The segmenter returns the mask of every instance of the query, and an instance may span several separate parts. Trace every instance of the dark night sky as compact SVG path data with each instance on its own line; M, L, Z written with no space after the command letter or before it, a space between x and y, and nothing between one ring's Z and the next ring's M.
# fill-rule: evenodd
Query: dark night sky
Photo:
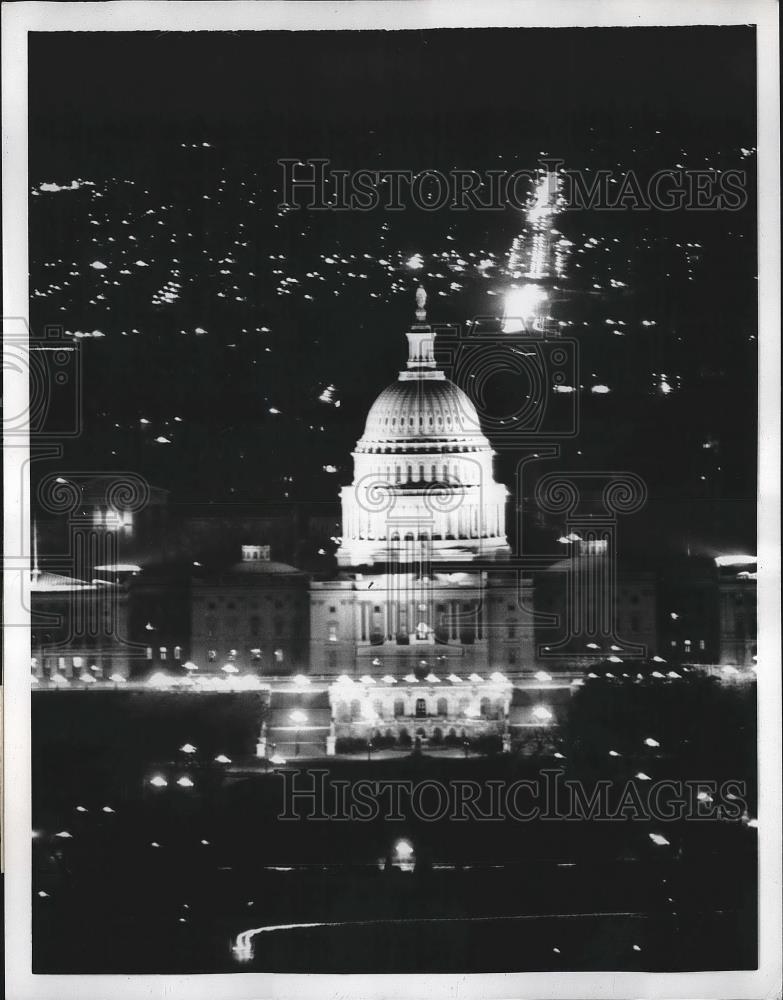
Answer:
M585 116L609 124L650 123L650 118L689 121L694 129L753 120L755 101L755 31L751 28L509 29L356 32L150 33L31 34L30 100L34 139L37 121L95 128L178 128L194 119L235 130L285 125L293 134L302 131L374 125L381 131L390 123L431 118L443 128L445 119L458 131L461 120L475 118L532 126L551 124L553 132L580 131ZM415 139L425 147L434 138L422 130ZM462 134L459 141L470 144L470 136Z

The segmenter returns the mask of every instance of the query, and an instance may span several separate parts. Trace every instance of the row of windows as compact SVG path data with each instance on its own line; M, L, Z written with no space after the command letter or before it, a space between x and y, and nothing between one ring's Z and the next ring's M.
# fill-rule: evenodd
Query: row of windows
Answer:
M175 646L171 648L171 657L176 663L182 660L182 650L180 646ZM161 661L165 661L169 659L169 648L165 646L160 646L157 650L158 656ZM151 661L154 657L155 651L154 647L146 647L146 658Z
M205 619L205 630L207 637L212 637L223 631L236 633L242 628L239 617L228 617L222 621L214 616L210 616ZM276 616L271 623L271 631L275 637L281 637L287 633L299 631L302 626L302 622L287 620ZM262 620L260 616L251 616L247 623L246 628L250 635L257 636L264 634L262 627Z
M439 697L434 706L434 712L429 712L426 698L416 698L414 708L415 717L424 718L435 715L445 717L450 714L448 699ZM501 719L505 713L505 702L501 699L493 700L484 696L479 703L479 716L486 719ZM338 721L359 721L362 717L362 703L356 699L349 703L345 702L338 703L336 713ZM393 716L397 718L406 716L406 703L404 699L395 699L393 706ZM376 715L381 718L389 717L386 707L382 700L378 700L373 703L373 709ZM470 705L469 699L461 699L456 707L456 715L467 716Z
M207 601L207 605L208 609L213 610L217 609L218 604L223 605L228 609L234 609L238 606L244 606L246 602L245 598L240 598L229 600L223 597L219 597L212 600ZM284 605L294 603L299 605L303 602L298 598L287 597L274 599L268 595L264 598L267 602L274 603L275 609L281 609ZM247 599L251 608L260 608L261 604L260 599ZM201 603L204 599L196 599L195 604Z
M210 664L214 664L219 661L224 662L233 663L241 658L238 649L229 649L226 654L219 656L216 648L210 648L207 653L207 659ZM249 649L248 654L250 661L253 665L259 665L263 659L263 653L262 649L258 647ZM273 652L274 663L281 663L285 662L285 651L281 648L276 648Z
M690 639L685 639L682 643L683 649L686 654L692 652L694 648L694 645ZM699 651L706 651L706 642L704 639L700 639L697 644ZM672 648L678 648L679 644L677 640L673 639L670 644Z
M444 415L438 414L434 419L432 415L427 416L427 426L431 427L437 424L437 426L443 426L444 422ZM408 418L402 417L399 418L399 428L407 426L414 427L416 418L409 416ZM384 426L389 426L396 427L398 424L398 418L394 416L390 417L384 417ZM458 418L457 414L452 415L448 414L445 417L446 426L450 427L453 419L456 422ZM418 421L418 426L424 427L424 416L419 414Z

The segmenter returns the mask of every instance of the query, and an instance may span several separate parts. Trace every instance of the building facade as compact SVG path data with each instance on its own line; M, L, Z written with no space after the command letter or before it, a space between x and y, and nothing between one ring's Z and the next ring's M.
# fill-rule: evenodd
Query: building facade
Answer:
M307 575L292 566L270 560L270 546L242 545L242 560L224 572L193 579L191 585L190 659L192 666L203 672L250 673L267 676L287 676L307 669L309 618Z
M383 390L370 409L363 433L353 453L355 479L341 490L342 536L337 555L339 570L334 577L311 582L310 664L312 673L329 680L336 735L409 732L420 735L471 735L506 731L514 679L535 673L532 580L511 564L505 524L507 489L493 477L493 451L471 399L437 367L434 348L435 334L426 321L424 291L418 289L416 322L407 333L409 359L395 382Z

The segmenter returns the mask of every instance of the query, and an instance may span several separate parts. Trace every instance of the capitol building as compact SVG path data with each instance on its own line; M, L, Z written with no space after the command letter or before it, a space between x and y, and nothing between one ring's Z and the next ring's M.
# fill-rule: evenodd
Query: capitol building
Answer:
M417 737L432 744L488 740L508 747L542 739L564 721L572 694L599 669L618 679L644 676L638 669L677 682L679 665L718 665L739 674L755 664L755 556L732 556L649 565L617 560L612 520L587 512L550 526L565 555L529 558L511 551L506 532L507 488L495 479L493 450L473 401L438 368L435 330L427 323L425 291L419 288L402 371L374 400L353 453L353 479L340 490L340 525L331 511L319 529L338 543L332 568L309 571L283 560L308 533L295 512L192 516L172 525L162 491L133 489L143 480L125 473L124 493L110 474L73 482L52 472L39 488L50 534L54 526L63 534L64 553L39 563L36 525L30 579L32 684L40 691L160 688L185 692L262 690L266 704L257 753L338 753L378 740L403 747ZM218 540L225 556L209 560L209 545Z
M332 579L313 581L310 586L310 672L329 682L333 736L371 735L375 730L396 736L402 728L422 736L463 736L505 732L515 678L527 671L535 682L532 580L510 564L505 522L507 488L493 478L493 449L483 432L476 408L465 392L449 380L435 361L435 333L426 320L424 289L418 289L416 321L407 333L408 360L395 381L381 392L368 413L364 431L353 452L354 479L341 490L342 536L337 556L339 570Z

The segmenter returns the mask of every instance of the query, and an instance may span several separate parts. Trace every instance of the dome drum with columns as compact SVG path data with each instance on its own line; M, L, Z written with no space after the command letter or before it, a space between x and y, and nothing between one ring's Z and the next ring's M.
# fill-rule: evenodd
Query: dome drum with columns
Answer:
M409 354L406 369L379 395L368 414L364 432L354 451L354 482L341 490L343 534L337 560L341 566L358 566L399 561L406 541L427 542L434 560L463 560L478 556L493 558L509 555L505 529L506 488L493 479L493 449L481 429L479 418L472 400L437 368L434 353L435 332L425 323L424 296L422 288L417 294L417 322L408 333Z

